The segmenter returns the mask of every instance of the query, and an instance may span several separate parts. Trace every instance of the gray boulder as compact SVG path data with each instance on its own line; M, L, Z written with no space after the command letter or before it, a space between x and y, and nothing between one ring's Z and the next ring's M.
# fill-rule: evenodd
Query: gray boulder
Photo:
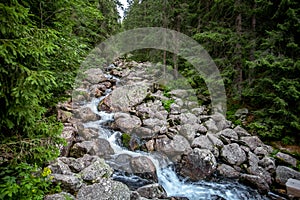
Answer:
M74 193L78 191L83 184L83 180L75 175L76 174L71 175L59 174L51 174L52 179L51 181L56 184L60 184L60 188L61 187L63 191L68 191L66 192Z
M231 178L238 178L240 174L239 172L232 167L228 165L224 164L221 164L217 169L218 173L226 177Z
M276 182L282 185L285 185L288 179L291 178L300 180L300 172L297 171L285 166L278 166L276 170Z
M79 109L74 111L74 116L79 119L83 122L95 121L100 119L100 116L95 113L90 109L92 108L86 107L81 107L83 108L79 108Z
M104 74L100 68L91 68L84 72L86 74L85 79L87 81L92 84L95 84L106 81L107 79Z
M240 176L240 180L251 185L252 186L256 188L262 193L267 193L270 189L268 183L263 179L259 176L246 174L243 174Z
M263 147L264 145L262 141L256 136L248 136L244 137L241 137L240 142L241 140L241 143L247 146L252 150L250 151L254 151L257 147Z
M89 166L81 171L80 174L81 178L85 181L94 183L99 181L100 179L104 177L106 178L111 176L113 172L109 165L107 165L103 159L99 158Z
M131 158L130 163L131 168L133 173L143 178L150 179L156 182L157 180L156 170L155 166L151 160L148 157L144 156L137 156L139 157L135 157Z
M281 161L294 167L298 166L297 165L297 159L296 159L289 155L281 152L278 152L275 156L275 158Z
M96 200L94 199L101 200L130 200L130 191L128 187L124 184L119 182L108 179L100 179L99 183L93 184L94 185L83 186L78 192L76 199L79 200Z
M232 165L239 165L246 161L246 156L245 152L241 149L239 145L235 143L233 143L224 146L221 151L221 155L226 162Z
M115 117L114 115L115 121L114 123L116 127L117 128L126 133L130 133L136 128L140 127L142 124L141 120L137 117L136 116L125 113L115 113Z
M153 183L155 184L146 185L141 187L137 189L137 191L141 197L150 198L148 199L162 198L166 198L167 196L167 195L162 186L157 183Z
M180 164L180 174L185 177L189 177L191 180L195 181L202 180L202 179L210 176L216 169L217 165L215 157L209 150L205 149L202 149L196 148L186 153L183 157Z
M70 194L65 192L61 192L61 193L52 194L50 195L46 195L44 198L44 200L75 200L75 197L74 196Z

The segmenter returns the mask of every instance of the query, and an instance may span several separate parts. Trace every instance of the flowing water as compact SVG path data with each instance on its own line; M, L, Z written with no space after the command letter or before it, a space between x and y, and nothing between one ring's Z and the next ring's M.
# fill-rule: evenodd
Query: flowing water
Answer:
M185 197L191 200L212 199L240 200L243 199L268 199L267 197L260 195L257 191L235 181L231 180L208 181L190 182L181 178L176 174L174 169L169 161L162 162L163 159L158 155L146 153L147 152L134 152L130 151L125 148L120 146L120 140L121 132L110 130L106 125L113 121L113 113L109 113L102 111L98 111L97 106L99 102L109 94L112 91L110 89L106 91L104 96L100 98L95 98L90 102L85 105L85 106L89 107L97 114L101 116L101 120L90 122L83 124L87 128L95 128L99 130L99 137L108 140L114 150L116 156L122 154L127 154L134 157L137 156L147 156L155 164L159 184L164 188L168 196L179 197ZM113 176L114 179L125 183L132 189L136 189L144 185L151 183L152 182L143 178L120 171L116 171ZM110 164L111 160L106 161Z

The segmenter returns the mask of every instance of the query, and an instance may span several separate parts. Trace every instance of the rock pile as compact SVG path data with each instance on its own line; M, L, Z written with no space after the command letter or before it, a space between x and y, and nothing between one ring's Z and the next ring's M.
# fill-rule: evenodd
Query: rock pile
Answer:
M61 147L62 156L48 167L52 170L53 182L60 182L65 193L50 195L44 199L57 199L54 195L68 195L78 199L130 199L155 198L166 198L163 189L157 183L155 164L148 158L143 156L135 157L125 154L113 156L114 151L107 140L98 138L98 128L85 128L81 123L99 120L101 118L81 102L90 101L93 97L103 97L97 108L114 114L114 121L108 125L112 130L120 131L123 135L123 144L133 151L137 150L152 153L158 152L166 160L171 161L175 164L177 172L182 176L194 181L210 178L216 174L229 178L234 178L249 184L256 188L263 193L267 193L275 186L284 186L289 178L300 179L300 173L296 169L298 161L290 155L280 152L274 155L273 148L263 143L257 136L249 134L242 126L235 126L222 115L218 113L209 115L210 111L207 106L200 105L191 99L189 91L180 89L167 90L155 81L155 74L160 73L149 63L142 63L117 61L110 70L111 75L120 77L120 82L116 85L116 80L109 76L105 76L101 69L91 69L87 71L87 75L79 88L74 91L73 102L73 111L68 104L59 104L59 118L65 125L63 136L67 141L67 146ZM127 186L110 178L113 171L112 169L138 175L151 181L150 185L144 186L134 191L130 191ZM104 96L108 90L113 90L108 96ZM110 167L104 162L104 158L109 161ZM281 165L276 165L279 159ZM151 74L148 69L152 69Z

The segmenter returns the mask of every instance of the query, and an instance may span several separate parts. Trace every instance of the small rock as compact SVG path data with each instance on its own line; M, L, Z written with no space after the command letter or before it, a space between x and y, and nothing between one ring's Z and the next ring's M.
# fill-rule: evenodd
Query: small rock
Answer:
M287 193L290 197L295 198L295 197L297 198L298 197L299 199L300 195L300 180L292 179L288 179L288 181L286 183Z
M264 157L263 159L259 161L259 165L265 168L265 170L266 170L272 174L276 171L276 167L274 158L268 157Z
M251 136L245 129L238 125L238 126L235 127L234 130L238 135L239 137L250 136Z

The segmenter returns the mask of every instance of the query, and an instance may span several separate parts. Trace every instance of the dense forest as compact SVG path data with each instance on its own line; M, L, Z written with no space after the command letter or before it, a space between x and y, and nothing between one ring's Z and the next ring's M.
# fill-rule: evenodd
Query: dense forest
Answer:
M60 137L63 126L57 121L55 107L58 102L66 100L66 91L71 90L80 63L94 46L119 30L120 26L118 22L117 2L113 0L90 1L86 0L55 0L45 1L27 0L23 1L9 0L0 3L0 64L0 102L1 106L0 119L0 153L0 178L0 199L42 199L44 195L52 190L50 182L46 180L47 170L39 175L38 170L45 162L55 158L59 155L58 146L64 142Z
M46 161L56 158L59 154L57 146L64 143L60 136L63 126L56 118L56 104L67 99L81 62L96 45L118 32L140 27L162 27L175 30L193 38L207 50L220 70L225 82L228 101L228 118L236 124L241 124L251 132L258 135L266 141L282 140L287 144L298 144L300 136L300 46L299 36L300 32L300 3L295 0L253 0L249 1L233 0L192 0L188 1L178 0L129 0L129 6L125 11L125 17L121 23L117 7L121 3L117 0L50 0L46 1L26 0L22 1L8 0L0 2L0 102L1 106L0 119L0 153L0 199L42 199L45 194L57 191L59 187L54 188L46 177L49 172L40 170ZM209 95L201 78L197 76L192 66L183 59L171 53L148 49L133 52L130 60L162 62L173 67L189 80L192 87L200 93ZM246 119L242 121L233 115L238 108L247 108L249 112Z
M225 82L228 101L228 117L237 124L241 124L240 119L234 117L234 112L239 108L247 107L251 111L243 124L253 133L259 135L266 140L282 140L286 143L298 143L300 136L300 120L299 115L300 107L299 100L300 96L299 72L300 68L299 55L299 40L297 36L300 32L299 2L285 0L273 1L265 0L259 1L255 0L251 1L230 0L220 1L213 0L209 1L199 1L163 0L131 0L123 24L125 30L139 27L156 26L172 29L190 36L205 48L213 59L221 72ZM174 55L153 50L136 51L135 59L160 61L171 65L187 78L195 89L199 89L202 94L208 93L203 90L203 81L196 76L195 69L191 68L188 63Z

